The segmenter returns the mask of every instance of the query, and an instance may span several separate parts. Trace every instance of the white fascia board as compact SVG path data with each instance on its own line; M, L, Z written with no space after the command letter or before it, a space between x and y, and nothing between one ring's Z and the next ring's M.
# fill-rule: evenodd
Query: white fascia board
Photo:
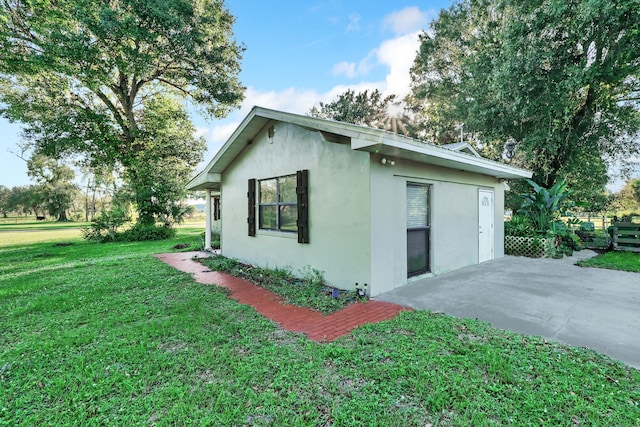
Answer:
M527 170L516 168L486 159L429 144L412 144L399 140L390 138L386 138L379 144L372 144L366 145L362 144L362 148L353 148L365 151L387 153L392 156L395 152L400 158L416 161L422 163L430 163L450 168L470 171L503 178L531 178L532 172ZM429 159L433 159L432 163Z
M377 146L381 146L383 143L383 139L379 137L378 138L372 137L369 135L363 135L361 134L357 136L359 137L351 138L351 150L362 150L367 148L371 148Z
M206 173L203 171L195 177L186 185L186 189L192 191L197 191L207 189L213 189L220 186L221 178L221 174L211 173Z

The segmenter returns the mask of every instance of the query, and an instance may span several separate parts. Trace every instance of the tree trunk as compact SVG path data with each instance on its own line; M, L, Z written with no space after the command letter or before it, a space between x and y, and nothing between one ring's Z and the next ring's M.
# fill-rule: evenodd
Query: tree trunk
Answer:
M61 210L59 213L58 222L67 222L68 220L68 219L67 215L66 210Z
M96 201L95 203L96 195L96 185L93 186L91 205L91 219L92 221L95 219L96 209Z

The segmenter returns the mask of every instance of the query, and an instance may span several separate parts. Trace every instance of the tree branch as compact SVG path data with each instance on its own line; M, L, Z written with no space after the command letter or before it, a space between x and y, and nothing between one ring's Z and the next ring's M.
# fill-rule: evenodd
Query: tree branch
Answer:
M96 90L92 90L104 104L112 113L115 119L125 134L125 136L129 141L131 138L131 130L127 127L125 122L120 112L117 108L111 101L103 92L98 89L94 89Z
M165 79L163 78L156 78L155 80L168 85L178 90L187 96L191 96L191 93L187 90L173 82Z

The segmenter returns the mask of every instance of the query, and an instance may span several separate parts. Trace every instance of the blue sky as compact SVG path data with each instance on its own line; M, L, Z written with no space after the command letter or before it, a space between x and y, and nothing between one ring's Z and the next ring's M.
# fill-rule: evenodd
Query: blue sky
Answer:
M223 120L209 121L194 113L192 117L200 135L206 137L208 148L203 164L211 158L254 105L303 114L320 101L329 102L349 88L356 90L374 89L403 96L409 91L409 70L419 46L418 36L437 15L439 10L451 6L452 0L412 2L369 0L337 0L317 1L281 0L270 2L239 0L227 0L226 4L236 18L234 33L237 41L246 46L240 78L247 90L241 107ZM8 187L30 184L25 163L9 151L18 152L20 126L0 119L0 184Z
M328 102L347 89L361 90L377 88L384 92L404 95L408 90L408 69L418 47L417 36L437 14L440 9L451 4L448 0L426 1L414 3L357 0L321 1L280 0L273 2L238 0L227 0L226 4L236 18L234 29L236 40L246 46L240 78L247 91L241 108L222 120L208 121L195 113L192 118L200 134L206 138L209 147L204 159L209 160L251 108L255 105L297 113L305 113L320 101ZM18 152L20 126L0 119L0 184L9 187L30 184L25 163L11 152Z

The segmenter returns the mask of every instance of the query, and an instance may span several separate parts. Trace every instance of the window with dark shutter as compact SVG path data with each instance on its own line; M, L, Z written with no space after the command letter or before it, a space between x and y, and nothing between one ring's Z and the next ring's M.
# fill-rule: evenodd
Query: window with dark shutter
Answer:
M309 227L308 192L308 170L301 170L296 173L297 181L297 185L296 189L298 210L297 208L297 221L298 243L309 243Z
M255 213L256 209L256 179L248 179L248 191L247 195L248 201L248 216L247 220L248 224L248 236L256 236L256 217Z
M216 221L220 220L220 197L218 196L219 197L214 197L213 201L214 201L213 213L214 217L214 221Z
M249 221L253 226L253 234L250 227L250 235L254 235L256 231L256 221L258 230L265 230L270 232L289 233L297 233L298 243L309 243L308 176L308 170L300 170L295 174L263 179L249 183L250 190L249 203Z

